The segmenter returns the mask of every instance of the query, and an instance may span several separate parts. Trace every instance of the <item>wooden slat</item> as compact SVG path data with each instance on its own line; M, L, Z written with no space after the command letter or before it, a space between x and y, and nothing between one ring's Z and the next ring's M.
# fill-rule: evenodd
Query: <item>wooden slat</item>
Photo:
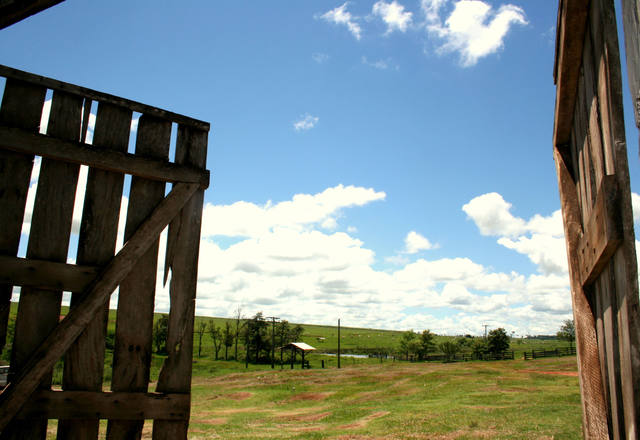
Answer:
M559 20L557 32L559 49L556 55L556 75L555 82L557 87L556 96L553 142L554 146L566 145L569 141L574 109L584 41L580 38L575 38L575 35L584 35L587 22L588 2L581 0L563 0L561 10L559 14Z
M591 306L583 288L579 271L578 243L582 230L577 196L575 185L568 171L561 154L554 148L554 156L559 185L566 245L569 265L569 270L574 318L576 330L576 342L583 415L583 431L585 439L607 439L609 434L607 418L608 414L603 385L594 316Z
M628 76L628 80L632 101L634 107L633 109L636 125L640 129L640 0L622 0L622 14L624 27L624 31L626 54L626 60Z
M209 123L134 101L126 99L109 94L100 92L87 88L34 74L9 67L4 65L0 65L0 76L17 79L28 82L48 88L63 91L96 101L109 103L115 105L128 108L133 111L145 114L169 121L175 122L191 126L207 131L211 128Z
M160 373L156 390L160 392L189 392L190 388L192 367L193 337L198 261L202 213L204 197L204 190L200 189L185 206L179 215L171 223L169 229L165 266L165 279L171 269L170 295L171 309L170 308L167 346L168 354ZM202 169L206 167L207 143L207 132L179 125L176 149L176 162ZM162 420L154 421L153 436L154 440L187 440L188 420L173 422Z
M115 252L120 208L122 198L124 179L124 174L89 168L78 244L77 263L104 266L113 256ZM108 316L108 305L104 304L101 310L97 312L96 319L91 322L65 355L63 382L63 390L102 391L106 331ZM100 150L127 152L132 112L128 109L104 103L98 106L94 135L95 149ZM98 439L99 422L94 416L91 420L58 421L58 439ZM85 288L73 289L71 301L72 309L80 303Z
M65 0L3 0L0 4L0 29L3 29L22 20L60 3Z
M152 347L152 330L158 256L158 239L152 243L146 254L136 263L136 267L120 286L118 301L112 382L112 391L123 391L144 392L148 388ZM165 184L133 176L131 185L125 232L125 240L134 233L137 228L153 209L156 204L164 198ZM171 129L171 123L143 114L139 121L136 144L136 155L163 160L167 159L169 152ZM107 439L122 439L137 438L142 429L143 421L126 421L110 420L107 430Z
M209 185L209 172L205 170L198 170L188 166L178 165L167 161L141 157L121 151L101 149L100 139L94 139L93 144L89 145L74 141L66 141L39 134L33 134L13 127L0 126L0 148L5 148L18 152L32 154L76 164L82 164L108 171L120 172L158 181L200 183L205 189Z
M96 422L100 419L114 418L123 419L143 419L186 420L189 416L190 394L186 393L181 394L97 392L85 391L36 391L15 418L41 417L51 419L82 419L95 418ZM78 439L87 437L74 437Z
M609 261L622 241L623 236L621 223L617 214L619 210L619 198L617 182L614 176L610 175L604 177L598 193L595 205L590 217L586 223L584 233L578 244L579 266L581 280L583 286L590 284L599 276L602 269Z
M0 206L0 255L17 256L30 178L33 166L33 155L15 153L0 149ZM0 124L10 124L28 131L38 132L46 92L46 88L11 79L6 81L2 102L0 106ZM0 284L0 354L3 350L6 342L7 325L13 286L9 284Z
M40 259L64 263L67 257L75 196L79 170L78 165L54 161L44 158L42 160L27 250L27 258ZM62 291L55 292L28 287L23 287L20 295L11 360L11 370L13 374L23 367L31 354L50 333L59 321ZM50 135L66 139L77 139L79 135L81 117L82 99L76 96L58 92L54 92L52 100L51 111L47 130ZM11 430L13 435L6 438L45 438L47 419L25 421L20 428L17 423ZM50 388L51 372L43 378L41 387L45 389Z
M94 318L97 311L109 300L109 296L121 282L135 267L136 263L146 252L161 232L180 211L184 205L198 189L198 185L181 183L175 185L165 199L159 204L115 257L109 263L95 282L89 288L81 303L70 312L32 354L24 366L0 394L0 432L4 432L8 424L21 409L47 373Z
M0 283L4 283L56 291L76 291L86 289L100 272L99 268L94 266L76 265L41 260L12 257L0 256Z

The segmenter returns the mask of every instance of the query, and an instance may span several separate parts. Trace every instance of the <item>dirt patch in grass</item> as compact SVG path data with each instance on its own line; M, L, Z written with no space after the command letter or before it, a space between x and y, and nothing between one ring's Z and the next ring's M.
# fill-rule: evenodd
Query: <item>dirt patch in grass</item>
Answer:
M217 425L221 425L227 423L228 418L212 418L210 419L193 419L189 422L195 424Z
M313 407L308 407L296 409L288 411L280 411L276 410L275 417L282 418L294 417L314 413L325 411L329 407L325 406L311 406Z
M253 396L253 393L249 392L236 392L238 393L234 393L223 396L225 397L234 400L238 401L243 400L245 400Z
M339 429L355 429L364 427L371 421L375 419L383 417L391 413L388 411L378 411L362 418L353 423L345 425L340 426Z
M377 397L378 399L382 397L381 392L383 391L377 390L376 391L362 392L349 397L346 400L354 402L358 402L375 401Z
M198 416L215 415L223 415L243 413L250 412L263 413L267 411L263 408L253 407L249 407L245 408L228 408L220 409L213 411L209 411L201 412L197 414Z
M324 400L330 396L334 394L334 392L320 392L316 393L308 392L304 392L295 395L288 399L290 401L319 401Z
M539 374L554 375L563 376L574 377L578 377L578 372L570 371L552 371L532 370L519 370L520 372L525 373L534 373Z

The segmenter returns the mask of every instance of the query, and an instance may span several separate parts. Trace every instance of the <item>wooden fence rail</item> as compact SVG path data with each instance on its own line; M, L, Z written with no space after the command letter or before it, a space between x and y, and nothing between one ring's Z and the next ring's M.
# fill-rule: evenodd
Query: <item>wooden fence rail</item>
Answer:
M0 108L0 231L0 353L4 346L7 331L9 303L15 285L20 289L8 384L0 394L0 439L45 439L48 419L58 419L57 439L98 439L100 419L107 419L107 439L139 439L145 418L154 420L154 439L186 439L189 416L193 326L203 194L209 182L209 172L205 169L209 124L147 105L0 65L0 76L7 78ZM167 250L164 263L165 281L171 273L168 352L155 392L148 392L154 302L158 270L159 234L168 226ZM117 287L119 291L111 390L104 391L103 374L109 298ZM77 241L72 239L72 222L75 197L85 194ZM128 198L123 248L115 253L122 198ZM50 391L53 365L62 358L64 362L62 391ZM72 292L69 314L63 319L59 319L63 291ZM42 158L36 184L30 189L35 157ZM78 178L81 164L88 167L87 185L80 188ZM36 190L32 213L27 212L27 193ZM51 93L50 113L43 127L45 99ZM26 258L18 258L20 240L26 241ZM172 131L175 131L175 160L170 160ZM132 130L133 112L141 112L136 130ZM131 135L135 135L135 153L127 152ZM29 231L24 230L23 219L31 217ZM129 188L125 187L125 174L132 175ZM93 131L92 143L87 143L87 133ZM167 182L173 185L165 197ZM69 242L78 246L69 252Z
M576 351L575 347L564 347L560 348L556 348L552 350L532 350L529 352L525 351L523 354L525 360L538 359L536 358L555 357L576 355Z

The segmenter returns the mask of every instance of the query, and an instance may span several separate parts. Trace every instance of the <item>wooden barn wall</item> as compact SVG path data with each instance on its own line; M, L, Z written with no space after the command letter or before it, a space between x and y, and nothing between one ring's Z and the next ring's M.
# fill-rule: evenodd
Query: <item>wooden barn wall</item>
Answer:
M562 0L559 6L555 78L557 87L554 147L570 270L572 297L576 329L585 439L616 438L638 438L640 407L640 320L638 305L638 280L623 113L620 58L613 0Z
M0 439L45 439L49 419L58 419L57 439L98 439L101 419L107 419L107 439L139 439L145 419L154 421L154 439L186 439L189 418L193 324L203 195L210 176L205 168L209 124L200 121L107 94L0 66L0 76L7 78L0 108L0 231L0 353L6 342L10 298L15 285L21 287L12 348L9 384L0 394ZM149 391L154 303L158 268L162 263L170 286L171 308L169 313L168 354L154 392ZM119 293L110 391L103 379L109 297L117 286ZM29 231L24 235L23 224L36 156L41 158ZM84 192L76 252L70 250L75 197ZM129 198L124 234L125 246L117 252L116 245L122 196ZM63 360L62 392L51 390L53 365ZM169 227L165 262L158 262L160 232ZM60 315L63 291L71 292L70 311L62 320ZM78 188L80 165L89 166L86 187ZM46 130L40 127L47 94L51 96ZM176 130L175 160L169 160L172 130ZM21 237L26 240L26 258L17 258ZM133 112L140 113L137 130L131 131ZM127 153L131 136L135 135L135 153ZM126 173L132 176L128 194L124 185ZM86 143L88 130L93 130L92 143ZM69 256L75 254L75 264L67 263ZM172 184L170 193L165 196L168 183ZM95 126L88 124L95 116Z

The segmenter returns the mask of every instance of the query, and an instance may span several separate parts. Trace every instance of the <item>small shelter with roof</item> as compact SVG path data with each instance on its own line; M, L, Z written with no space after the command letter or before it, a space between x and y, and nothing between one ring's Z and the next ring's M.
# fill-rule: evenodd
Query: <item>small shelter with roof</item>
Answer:
M293 370L297 352L300 352L302 357L301 362L301 366L304 370L306 364L308 369L308 363L305 363L305 353L316 350L315 348L303 342L292 342L280 348L281 351L287 349L291 349L291 368Z

